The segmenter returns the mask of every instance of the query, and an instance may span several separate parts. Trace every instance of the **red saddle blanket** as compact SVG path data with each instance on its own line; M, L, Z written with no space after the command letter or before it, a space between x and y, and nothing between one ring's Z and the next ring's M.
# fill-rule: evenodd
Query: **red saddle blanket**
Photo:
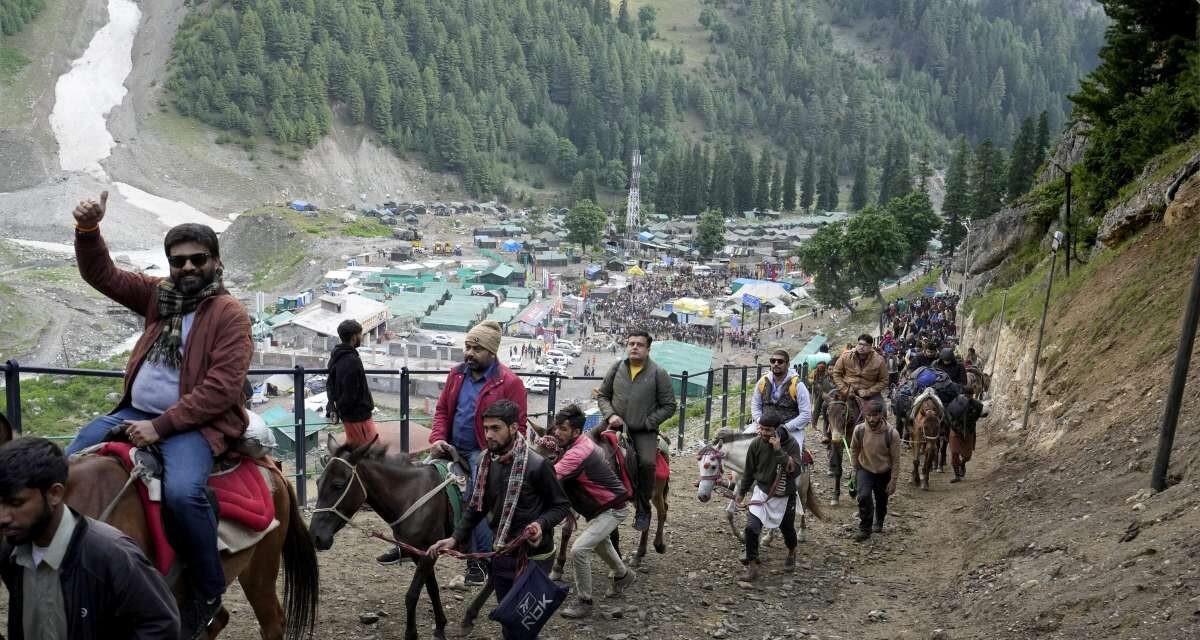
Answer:
M256 532L266 530L274 520L274 501L270 490L255 461L243 457L234 469L209 477L208 486L216 497L219 517L225 519ZM154 548L155 564L161 573L166 575L174 561L175 553L166 535L162 514L162 504L150 499L148 488L143 482L136 482L136 486L145 511L152 544ZM98 450L98 454L111 456L119 460L128 472L135 465L129 456L133 446L126 443L106 443Z
M657 450L656 469L656 480L668 480L670 476L670 469L668 456L660 450Z

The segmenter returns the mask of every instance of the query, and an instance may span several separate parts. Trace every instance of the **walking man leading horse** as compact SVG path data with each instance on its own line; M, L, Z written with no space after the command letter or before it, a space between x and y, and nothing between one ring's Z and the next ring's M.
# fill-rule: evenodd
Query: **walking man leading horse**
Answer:
M242 304L225 289L217 234L207 226L190 223L171 228L163 241L171 277L157 278L116 268L99 230L106 213L108 192L102 192L99 202L88 200L74 208L76 257L81 276L96 290L145 318L145 330L132 351L125 373L123 396L114 411L87 424L66 449L68 456L103 441L114 427L121 427L129 441L138 447L157 446L164 462L163 503L191 579L190 595L180 607L182 638L200 638L219 609L226 584L217 544L217 520L206 493L214 456L223 454L244 432L249 421L243 406L243 387L253 351L249 317Z

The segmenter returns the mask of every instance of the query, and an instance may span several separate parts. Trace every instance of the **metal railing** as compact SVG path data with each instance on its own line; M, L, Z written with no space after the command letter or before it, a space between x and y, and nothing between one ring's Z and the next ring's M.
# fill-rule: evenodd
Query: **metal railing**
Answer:
M687 435L706 441L711 437L713 424L719 424L721 428L740 427L748 422L747 395L752 383L749 378L753 371L755 382L762 377L766 365L725 366L697 373L685 372L671 376L680 381L678 420L674 426L676 434L676 449L683 450ZM306 443L308 434L305 413L305 377L328 374L328 368L308 368L298 365L292 368L255 368L248 371L248 376L290 375L293 380L293 414L296 421L290 425L278 425L273 428L293 427L296 472L292 475L300 503L307 503L308 453ZM22 431L21 399L21 374L59 375L104 378L123 378L124 371L47 367L27 367L14 360L10 360L0 366L4 373L5 393L5 413L17 434ZM410 403L412 375L447 375L447 370L414 370L404 367L399 369L365 369L366 374L374 376L400 376L400 403L398 420L400 427L400 444L403 451L409 451L411 414ZM603 381L602 376L577 376L517 371L516 375L525 378L549 378L545 412L527 412L529 418L546 416L545 426L553 425L559 384L563 381ZM693 431L688 429L689 409L703 403L702 419ZM705 392L699 397L690 397L689 381L705 376ZM720 421L713 423L714 401L720 399ZM738 396L738 412L730 414L730 395ZM731 389L730 383L731 373L736 374L740 369L740 383ZM799 369L804 381L808 379L807 364ZM321 431L332 423L323 423ZM719 373L719 390L716 379Z

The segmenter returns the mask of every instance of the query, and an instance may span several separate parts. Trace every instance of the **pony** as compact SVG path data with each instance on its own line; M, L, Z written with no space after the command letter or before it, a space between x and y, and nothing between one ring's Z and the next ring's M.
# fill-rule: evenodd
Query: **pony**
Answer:
M911 437L913 448L913 484L918 485L925 490L929 490L929 475L939 452L940 443L946 436L944 429L946 416L944 407L932 388L927 388L914 400L911 419L912 425Z
M834 478L833 495L830 502L830 507L839 505L841 491L844 453L849 433L846 427L852 412L847 400L840 397L839 393L835 390L827 394L825 404L829 409L827 416L831 437L828 462L830 475ZM862 399L855 397L854 399L859 406L860 414Z
M744 472L747 453L755 438L760 437L755 433L740 433L728 431L719 431L711 444L704 444L696 456L699 462L700 476L698 484L697 499L703 503L707 503L716 489L729 493L731 500L725 511L726 519L735 538L744 543L744 532L735 525L734 514L739 510L732 498L732 488L725 478L727 470L738 475ZM803 506L799 511L798 541L806 542L806 513L810 512L821 521L827 519L817 502L811 484L811 470L805 469L798 479L799 504Z
M274 517L280 524L253 546L235 554L223 554L222 563L227 583L238 580L259 622L261 636L264 640L297 639L311 636L317 613L319 592L319 568L313 541L299 512L294 489L278 470L267 466L271 477ZM106 522L134 540L146 555L152 557L151 535L142 503L136 492L125 490L130 475L117 459L106 456L75 456L69 462L69 478L65 502L83 515L97 519L112 505ZM213 640L228 623L229 611L223 606L208 629L208 637ZM12 439L13 430L6 418L0 421L0 445ZM281 558L284 568L284 601L281 606L276 590ZM173 589L180 600L184 594L183 582L177 579Z
M423 550L453 532L451 509L446 490L449 480L443 481L435 465L413 464L407 456L387 456L387 447L374 446L378 436L362 446L338 445L332 436L327 436L326 451L332 451L317 482L318 498L310 526L316 548L323 551L331 548L335 534L351 521L356 513L365 503L389 525L394 539ZM416 609L422 587L426 590L434 611L434 638L444 640L447 620L441 600L434 558L406 553L417 565L405 597L406 617L405 640L415 640L418 636L416 624ZM451 461L467 469L460 456L454 453Z

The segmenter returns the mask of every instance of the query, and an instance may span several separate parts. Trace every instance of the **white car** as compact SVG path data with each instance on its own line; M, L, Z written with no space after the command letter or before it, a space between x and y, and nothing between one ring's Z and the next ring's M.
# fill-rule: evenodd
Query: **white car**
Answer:
M528 392L539 394L548 394L550 387L549 379L537 377L530 380L526 388Z
M573 358L562 350L555 348L546 351L545 356L546 360L550 362L560 363L566 366L573 362Z
M444 334L437 334L433 336L432 341L434 345L445 346L453 346L453 340L448 336Z
M543 365L538 365L535 371L537 373L548 374L553 372L559 375L566 375L566 366L551 362Z
M554 349L559 350L571 356L577 357L582 354L582 347L566 340L558 340L554 342Z
M509 370L522 370L524 365L523 360L521 359L517 359L508 364Z

